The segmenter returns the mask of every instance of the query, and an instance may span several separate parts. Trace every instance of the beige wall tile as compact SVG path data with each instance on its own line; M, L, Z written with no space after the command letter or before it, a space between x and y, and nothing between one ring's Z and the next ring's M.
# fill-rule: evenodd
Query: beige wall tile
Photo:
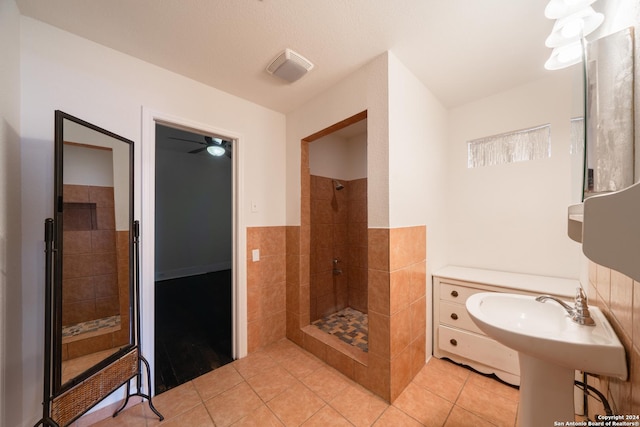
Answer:
M599 297L605 303L607 307L610 307L610 297L611 275L611 271L609 268L598 265L596 272L596 286Z
M326 355L326 363L333 367L344 375L353 380L355 376L355 368L354 366L355 362L352 358L329 346L328 345Z
M108 207L112 208L115 206L114 197L114 187L105 187L89 186L89 202L96 203L97 207Z
M411 301L410 300L411 293L410 289L411 283L411 272L410 268L404 268L390 272L390 303L389 301L390 308L390 313L393 314L408 307Z
M89 203L89 187L84 185L75 185L65 184L63 187L63 198L64 202L69 203Z
M391 360L390 391L390 399L392 403L402 392L412 380L411 363L411 351L408 345L394 358Z
M287 227L252 227L247 229L247 285L248 351L252 352L285 336L287 327L286 319L287 299L287 258L286 253ZM251 257L252 249L260 249L260 261L254 262ZM288 232L295 237L295 229Z
M391 357L390 320L390 316L378 313L373 311L369 311L369 353L378 357L382 357L388 359Z
M589 382L608 396L610 405L615 409L616 413L638 413L640 406L640 371L639 353L637 349L640 342L640 328L637 323L640 318L640 289L637 282L614 270L590 262L589 267L590 282L595 274L595 287L597 291L597 298L595 302L607 317L626 350L629 363L629 378L626 382L615 378L601 377L597 380L590 377ZM590 408L590 414L603 413L602 406L590 398L591 405L595 409ZM591 304L595 303L592 298Z
M411 341L411 309L408 307L394 314L391 315L390 322L390 343L391 359L392 361L402 352L408 347Z
M632 317L633 329L632 333L633 341L634 345L640 347L640 282L634 280L633 291L633 298Z
M285 226L286 240L286 251L287 255L300 255L300 226Z
M633 293L633 280L619 272L611 270L610 307L610 311L616 318L627 336L632 337L633 334L632 327Z
M419 262L423 262L426 258L426 228L423 226L417 226L392 229L390 233L390 272Z
M387 271L383 271L370 269L368 275L369 288L368 293L368 307L370 312L373 311L386 315L390 314L390 275Z
M630 359L630 371L631 393L631 406L629 414L640 414L640 351L637 345L634 345L631 352Z
M411 357L411 373L413 379L425 365L426 359L426 334L421 335L412 340L410 345Z
M426 262L419 262L410 266L410 271L411 275L410 279L409 294L410 301L413 302L426 295Z
M426 330L426 297L422 297L410 305L410 337L411 341L425 334Z
M388 272L389 270L389 229L369 229L368 234L368 265L370 270L376 270Z

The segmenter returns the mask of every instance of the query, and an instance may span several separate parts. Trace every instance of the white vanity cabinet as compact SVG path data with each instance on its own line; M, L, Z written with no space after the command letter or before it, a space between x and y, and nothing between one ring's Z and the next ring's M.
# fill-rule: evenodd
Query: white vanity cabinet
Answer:
M474 323L467 312L465 304L468 297L478 292L497 292L536 295L550 294L572 302L575 295L576 288L580 286L577 280L511 273L455 266L450 266L433 273L434 356L441 358L446 357L455 362L467 365L483 373L493 373L507 383L519 385L519 365L517 352L499 343L485 335Z

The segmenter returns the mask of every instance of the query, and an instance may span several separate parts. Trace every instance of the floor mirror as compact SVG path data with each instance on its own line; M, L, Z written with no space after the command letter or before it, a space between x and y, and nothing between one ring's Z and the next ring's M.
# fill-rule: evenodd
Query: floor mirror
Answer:
M125 400L112 416L116 417L134 395L148 400L153 412L162 420L162 416L154 407L149 393L143 393L142 375L146 374L146 387L150 386L149 365L140 351L139 252L139 222L134 220L133 167L134 142L61 111L55 111L54 217L45 220L45 254L46 258L43 417L35 426L68 426L120 387L126 386Z

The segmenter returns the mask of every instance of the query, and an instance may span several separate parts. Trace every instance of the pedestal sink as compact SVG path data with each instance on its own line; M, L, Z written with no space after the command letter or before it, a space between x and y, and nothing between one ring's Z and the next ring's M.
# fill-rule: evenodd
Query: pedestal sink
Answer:
M554 421L563 422L574 420L573 388L575 370L626 379L628 375L624 348L601 311L595 307L589 307L596 326L585 326L573 322L564 308L553 301L539 302L532 296L501 293L479 293L467 298L466 307L472 319L485 334L508 347L518 351L520 366L520 401L518 419L522 427L554 426Z

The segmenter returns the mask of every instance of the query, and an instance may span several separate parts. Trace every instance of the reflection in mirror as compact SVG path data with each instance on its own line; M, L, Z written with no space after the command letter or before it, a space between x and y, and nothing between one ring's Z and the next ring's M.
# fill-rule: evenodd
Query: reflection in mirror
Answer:
M622 190L634 183L634 110L633 105L634 69L633 28L628 28L592 42L588 45L586 62L587 84L587 125L586 129L587 151L585 189L585 197L594 194Z
M54 378L58 379L54 386L54 392L60 391L84 378L121 349L132 346L131 321L131 294L132 290L131 249L131 144L76 121L63 118L62 171L62 196L62 200L58 199L59 231L61 226L62 241L58 248L62 255L61 288L57 305L60 309L60 330L53 331L61 337L54 342Z
M133 221L133 142L61 111L55 110L54 219L45 219L45 319L43 399L43 416L35 426L68 426L101 401L122 386L126 385L126 395L122 404L112 416L116 416L128 405L130 397L137 396L147 400L149 409L162 421L164 417L153 407L150 394L143 391L142 375L145 368L147 386L151 384L149 364L141 354L138 345L140 332L139 287L137 268L139 264L139 221ZM130 382L135 378L136 385L133 391Z
M571 187L572 203L579 203L583 201L585 166L585 115L586 107L585 98L586 88L585 84L586 80L586 74L583 60L579 66L574 67L572 79L572 96L571 109L570 132L570 142L571 174L572 180Z

